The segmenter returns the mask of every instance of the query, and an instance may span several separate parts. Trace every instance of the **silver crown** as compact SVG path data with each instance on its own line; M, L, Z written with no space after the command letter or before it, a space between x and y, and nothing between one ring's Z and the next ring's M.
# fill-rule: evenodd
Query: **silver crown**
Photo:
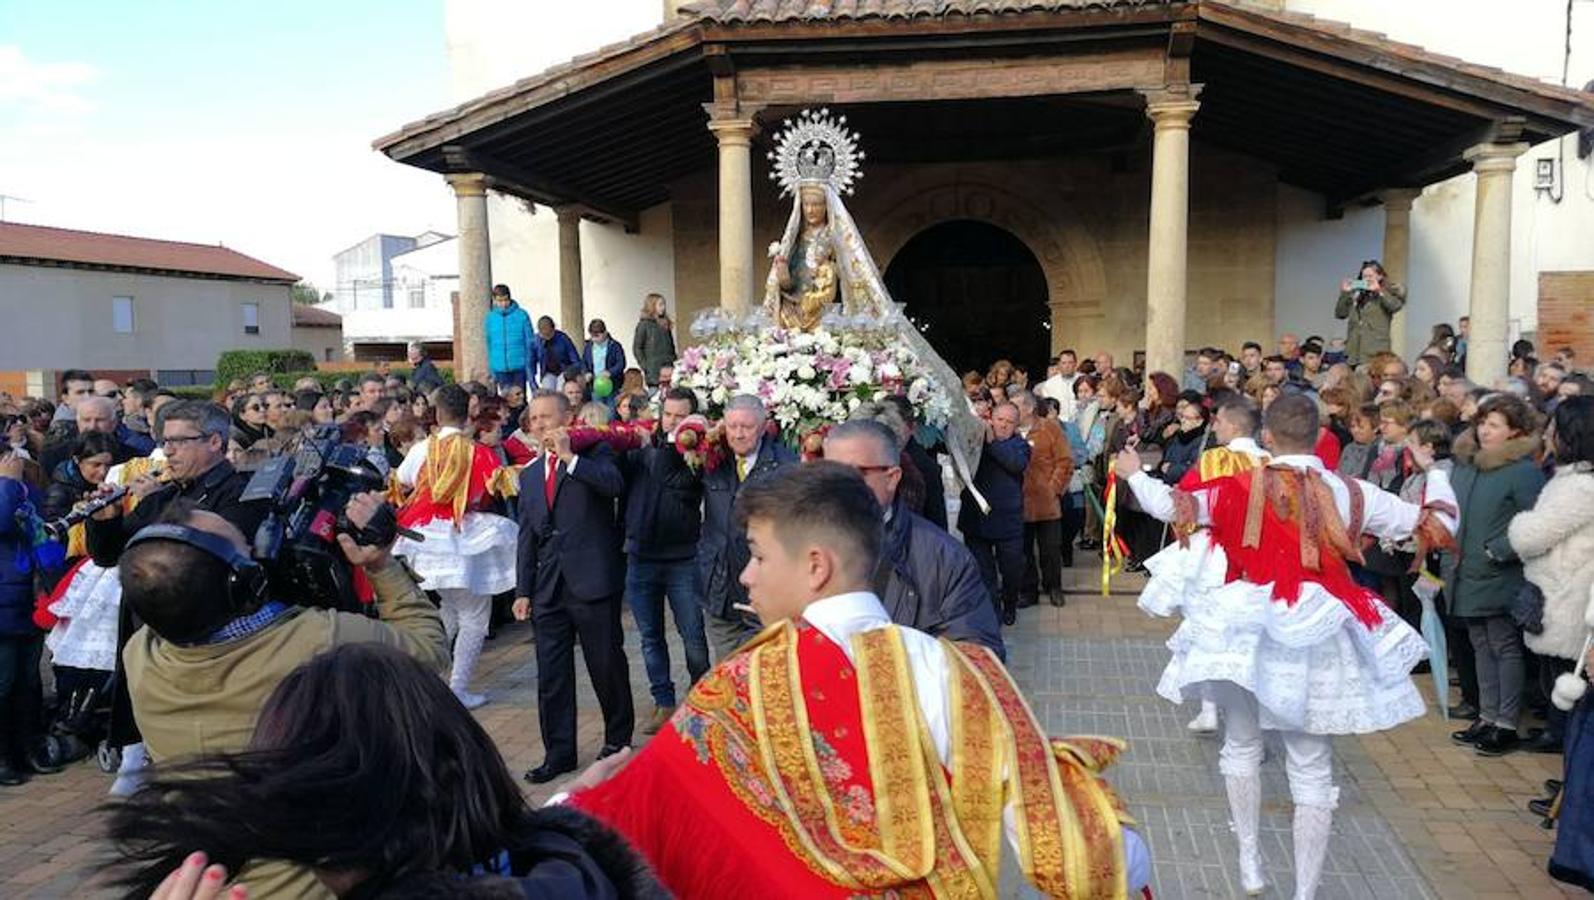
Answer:
M794 194L802 184L827 183L840 194L852 194L854 182L863 176L860 166L865 154L859 149L857 135L845 126L845 115L833 119L826 108L805 110L789 121L775 139L775 148L767 154L771 163L770 178L781 185L783 195Z

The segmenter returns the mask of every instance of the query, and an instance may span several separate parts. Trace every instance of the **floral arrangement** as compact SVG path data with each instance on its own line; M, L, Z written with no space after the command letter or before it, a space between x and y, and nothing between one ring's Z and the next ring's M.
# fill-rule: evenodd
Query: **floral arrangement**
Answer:
M923 424L939 431L950 421L952 396L911 348L876 323L841 322L828 320L812 333L768 327L732 327L700 322L693 332L702 342L685 350L675 365L673 384L693 390L709 418L719 420L729 399L737 394L751 394L762 398L783 440L794 447L829 424L844 421L859 405L892 394L905 395Z

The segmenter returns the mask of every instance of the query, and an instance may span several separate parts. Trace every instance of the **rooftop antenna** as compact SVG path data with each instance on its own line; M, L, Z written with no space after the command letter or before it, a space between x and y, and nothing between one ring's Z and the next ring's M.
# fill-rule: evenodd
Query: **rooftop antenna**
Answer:
M34 201L19 196L0 193L0 222L6 221L6 205L8 201L24 203L30 203Z

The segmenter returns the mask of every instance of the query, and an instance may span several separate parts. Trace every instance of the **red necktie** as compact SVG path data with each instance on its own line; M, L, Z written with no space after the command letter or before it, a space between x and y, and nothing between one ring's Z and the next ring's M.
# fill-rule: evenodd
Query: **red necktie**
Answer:
M545 454L545 494L548 507L553 508L556 492L558 458L551 454Z

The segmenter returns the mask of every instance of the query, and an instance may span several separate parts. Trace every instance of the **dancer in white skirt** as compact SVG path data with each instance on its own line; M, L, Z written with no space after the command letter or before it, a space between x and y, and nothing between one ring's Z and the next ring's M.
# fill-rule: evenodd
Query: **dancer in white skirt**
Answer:
M1212 546L1206 531L1193 522L1178 522L1171 492L1148 497L1142 501L1142 511L1162 521L1174 524L1179 540L1145 561L1151 579L1137 602L1144 612L1160 617L1176 616L1187 603L1199 603L1198 596L1222 586L1223 566L1203 566ZM1217 478L1244 473L1268 462L1270 456L1256 443L1261 431L1261 412L1254 403L1244 396L1236 395L1219 406L1212 419L1211 432L1216 445L1202 452L1197 463L1178 482L1178 489L1188 493ZM1201 691L1200 712L1186 727L1196 734L1215 734L1218 728L1218 704Z
M436 434L412 447L397 470L400 483L413 491L398 512L400 524L425 536L422 543L400 537L392 552L406 558L426 589L439 592L441 617L454 648L450 687L465 706L474 709L486 702L486 697L468 690L490 622L492 596L514 588L517 528L514 520L483 510L490 499L488 485L500 463L493 451L474 442L464 428L468 425L469 394L457 385L445 385L434 392L433 403L440 426Z
M1297 899L1308 900L1316 894L1339 793L1332 780L1331 735L1379 732L1421 715L1425 708L1409 672L1428 652L1422 638L1373 594L1351 580L1346 561L1359 559L1359 536L1417 539L1425 548L1446 545L1456 529L1454 495L1443 472L1430 477L1422 504L1408 503L1373 486L1329 473L1311 452L1318 435L1319 413L1313 400L1299 395L1278 398L1264 414L1264 442L1276 455L1269 464L1207 482L1194 491L1179 491L1144 474L1134 450L1121 452L1115 465L1145 509L1174 508L1176 523L1208 526L1208 550L1170 558L1148 585L1148 594L1172 590L1169 585L1196 585L1183 602L1184 621L1168 643L1173 653L1157 692L1178 703L1204 690L1219 704L1226 728L1220 759L1238 842L1242 888L1252 896L1265 890L1257 839L1264 729L1278 732L1283 741L1293 802Z

